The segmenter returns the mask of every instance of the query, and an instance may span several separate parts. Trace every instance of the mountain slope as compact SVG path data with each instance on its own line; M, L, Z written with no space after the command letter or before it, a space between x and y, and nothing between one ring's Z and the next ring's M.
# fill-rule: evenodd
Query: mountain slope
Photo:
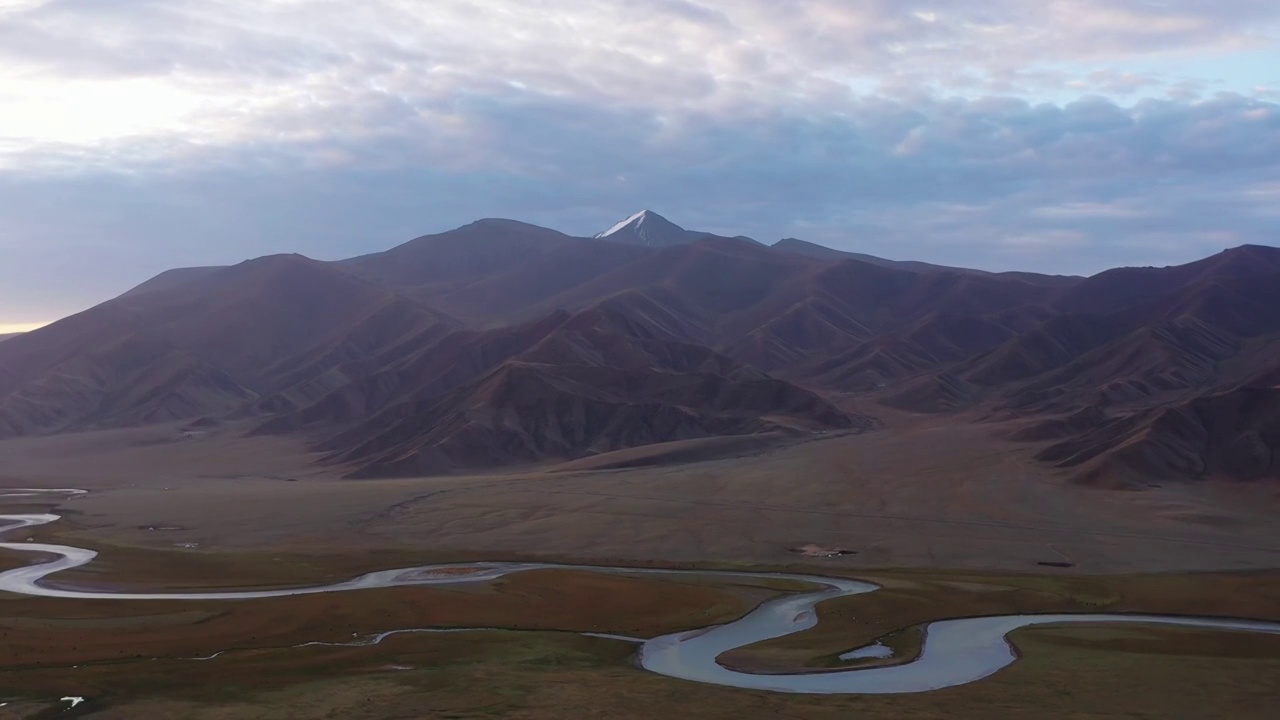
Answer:
M224 414L280 387L276 365L290 357L333 342L392 300L391 293L329 266L300 256L271 256L206 273L179 286L126 295L59 322L5 342L0 349L0 435L30 434ZM450 325L453 321L420 305L403 309L429 325Z
M1247 245L1224 251L1212 257L1184 265L1162 268L1119 268L1103 272L1076 284L1062 294L1055 303L1056 308L1065 312L1094 314L1113 312L1161 297L1168 296L1197 283L1217 281L1224 282L1280 271L1280 250L1263 246Z
M1179 404L1112 418L1101 418L1081 428L1074 437L1044 449L1039 458L1073 470L1078 481L1109 486L1133 486L1150 479L1194 479L1215 477L1248 480L1280 479L1280 387L1244 387L1225 393L1201 397ZM1041 427L1030 432L1045 432Z
M990 276L994 275L1036 284L1059 287L1070 286L1084 279L1079 277L1050 275L1022 272L1011 272L997 273L975 269L944 266L917 261L905 261L891 260L867 254L838 250L795 238L786 238L774 244L772 248L778 251L826 261L835 261L850 259L883 267L920 273L946 272Z
M639 213L598 238L581 238L510 220L485 220L350 260L328 263L291 255L269 256L227 267L188 268L164 273L121 296L68 319L0 343L0 438L205 418L241 420L258 433L302 433L335 461L364 474L449 472L503 465L570 460L645 445L766 432L770 436L875 427L875 421L842 408L882 407L893 418L919 412L1010 425L995 431L1036 446L1031 452L1091 483L1132 484L1151 477L1272 478L1274 395L1280 376L1280 250L1251 245L1178 267L1118 269L1086 279L975 271L849 254L788 240L771 249L748 239L691 233L652 213Z
M645 444L730 434L734 435L802 429L868 428L871 421L840 412L812 393L679 337L684 332L649 299L640 295L611 299L575 314L559 311L529 324L483 331L458 330L375 359L368 375L356 376L310 404L299 408L283 397L266 401L278 414L258 431L274 433L303 430L327 438L321 445L333 461L359 464L365 473L432 472L553 459L563 460ZM540 437L536 429L555 426L555 442ZM591 425L569 432L574 421ZM630 422L643 424L644 432L626 426ZM511 398L532 398L527 404Z
M793 432L853 428L856 422L814 394L769 378L731 380L718 375L664 372L570 365L562 366L512 362L470 385L442 397L397 405L322 445L332 452L330 460L359 466L358 476L392 476L436 473L487 466L570 459L644 445L715 436L754 434L781 430Z
M558 308L546 306L550 299L566 293L607 273L648 256L653 250L641 246L618 243L603 243L590 240L574 239L558 244L516 266L446 291L423 297L425 301L455 316L486 324L519 322Z
M386 251L338 262L341 269L364 278L395 288L443 286L456 287L464 283L517 267L572 239L563 233L512 220L500 219L485 219L448 232L420 237Z
M164 272L154 277L124 293L121 297L135 296L157 291L172 290L216 272L225 269L225 266L207 266L203 267L179 268Z

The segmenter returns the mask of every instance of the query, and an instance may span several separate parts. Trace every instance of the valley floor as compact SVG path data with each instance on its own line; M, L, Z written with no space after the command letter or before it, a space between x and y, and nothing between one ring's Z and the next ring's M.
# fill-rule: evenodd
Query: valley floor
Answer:
M919 643L910 629L935 618L1017 612L1148 612L1280 618L1280 499L1266 486L1170 483L1136 492L1075 486L1029 458L1029 448L997 439L988 426L914 419L873 434L824 437L739 458L631 470L559 472L554 468L484 477L347 481L336 468L317 468L299 441L244 437L233 427L187 438L171 427L0 442L0 487L85 487L86 496L55 500L0 500L0 513L56 508L65 520L28 531L31 538L100 549L94 564L59 575L59 583L116 589L266 587L340 580L368 571L437 561L527 559L644 566L788 569L872 579L886 591L823 606L818 629L724 658L736 666L780 670L829 665L834 655L882 637L903 656ZM1153 627L1050 627L1020 631L1013 637L1024 661L974 685L931 693L873 698L781 696L708 687L652 676L633 666L631 645L564 633L584 629L644 636L728 620L787 587L709 581L612 578L571 572L532 574L469 590L406 588L235 603L58 601L1 594L0 716L133 718L708 717L1269 717L1280 691L1280 638ZM296 643L418 626L499 627L506 631L393 638L376 647L295 649ZM850 549L851 555L816 560L793 552L806 544ZM0 552L0 569L28 563L26 555ZM89 698L71 713L57 701L63 695ZM211 661L184 660L230 649L236 651Z
M787 565L799 559L792 549L811 544L855 551L823 562L830 568L926 567L1032 571L1051 563L1066 572L1152 572L1280 568L1280 489L1271 484L1172 481L1135 491L1080 487L1030 456L1033 448L1000 439L989 425L917 418L882 431L859 435L827 436L738 458L628 470L557 472L555 468L486 476L391 480L343 480L341 468L319 468L298 439L244 438L234 427L191 438L165 427L0 442L0 486L81 487L93 492L66 504L67 516L56 531L74 541L160 550L193 543L192 555L243 549L337 553L411 553L426 559L550 559L578 563L640 562Z
M733 619L767 597L796 590L766 582L683 577L631 578L572 571L536 571L484 586L442 589L404 588L242 602L101 602L0 596L0 637L7 647L0 674L0 718L417 718L700 717L711 718L963 717L1064 718L1271 717L1280 684L1280 636L1134 625L1053 626L1017 631L1011 638L1022 659L986 680L940 691L893 696L805 696L742 691L663 678L636 668L631 643L572 634L581 630L644 637ZM723 661L750 670L792 671L836 665L835 655L879 638L902 660L918 652L921 622L958 615L1010 612L1149 610L1280 616L1280 573L1086 577L914 571L871 574L885 590L823 606L814 630L733 653ZM399 627L488 626L507 628L454 634L396 636L371 647L294 647L304 642L337 642ZM71 709L62 697L86 701Z

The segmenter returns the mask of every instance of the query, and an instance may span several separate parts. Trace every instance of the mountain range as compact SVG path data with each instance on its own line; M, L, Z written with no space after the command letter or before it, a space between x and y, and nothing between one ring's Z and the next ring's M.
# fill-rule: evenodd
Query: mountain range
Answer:
M639 447L747 436L791 439L880 429L886 416L931 415L978 423L1035 448L1037 457L1084 483L1122 487L1169 478L1280 478L1280 249L1247 245L1177 268L1120 268L1087 278L965 269L844 252L789 238L769 247L748 238L689 231L647 210L590 239L509 220L484 220L381 252L332 263L279 254L231 266L174 269L87 311L0 343L0 438L159 423L243 423L249 433L302 433L328 461L357 476L422 475L591 458Z

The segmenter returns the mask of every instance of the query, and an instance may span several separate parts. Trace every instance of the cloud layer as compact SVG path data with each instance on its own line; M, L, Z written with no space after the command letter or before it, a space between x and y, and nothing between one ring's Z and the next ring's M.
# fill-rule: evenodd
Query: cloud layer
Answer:
M593 1L229 0L0 0L0 286L0 323L35 321L74 310L173 265L223 262L280 250L332 257L368 251L487 215L513 216L579 233L591 232L640 207L651 207L688 226L773 240L788 235L880 254L991 267L1086 273L1116 263L1176 262L1242 242L1276 242L1280 193L1280 71L1280 5L1252 0L1099 0L900 2L875 0Z

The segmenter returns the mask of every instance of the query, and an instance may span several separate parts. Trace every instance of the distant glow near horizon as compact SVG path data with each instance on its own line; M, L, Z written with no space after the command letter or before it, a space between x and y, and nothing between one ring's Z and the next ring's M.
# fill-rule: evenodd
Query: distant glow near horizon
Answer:
M643 4L616 0L497 1L141 0L107 3L0 0L0 324L49 320L111 296L171 266L228 263L256 255L291 251L328 258L365 253L486 216L514 217L585 236L643 208L652 208L683 226L772 242L786 235L873 254L1002 269L1084 273L1115 265L1180 263L1236 243L1280 241L1273 180L1280 171L1280 4L1250 0L1045 0L931 0L909 3L874 0L663 0Z
M49 322L37 322L35 323L0 324L0 335L15 334L29 332L45 326Z

